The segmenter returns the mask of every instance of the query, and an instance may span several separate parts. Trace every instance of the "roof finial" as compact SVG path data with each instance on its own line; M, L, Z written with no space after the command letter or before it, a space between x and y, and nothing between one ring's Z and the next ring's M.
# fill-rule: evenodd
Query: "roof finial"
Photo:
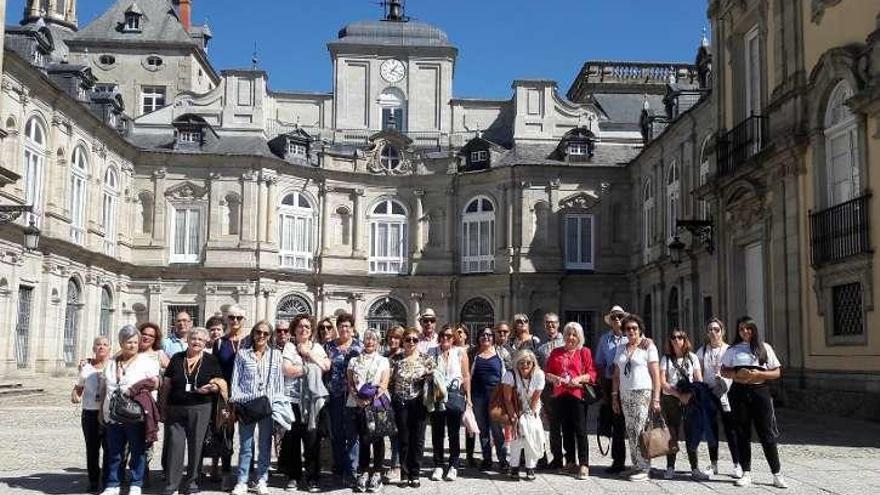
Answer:
M258 56L257 43L255 40L254 44L254 48L252 58L252 66L253 70L257 70L259 61Z
M404 0L383 0L381 3L386 10L385 21L401 22L405 22L408 20L404 13Z
M483 132L479 127L478 127L476 131L476 137L478 138L482 138Z
M707 35L707 28L704 26L702 30L701 45L703 47L709 47L709 41Z

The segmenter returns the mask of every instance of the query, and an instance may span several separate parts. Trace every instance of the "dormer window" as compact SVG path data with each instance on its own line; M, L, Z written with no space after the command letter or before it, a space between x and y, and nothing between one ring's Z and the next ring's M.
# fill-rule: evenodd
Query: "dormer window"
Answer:
M476 163L485 162L489 160L489 154L488 150L477 150L479 151L474 151L470 153L470 159L472 163Z
M307 158L307 146L304 144L290 141L292 142L288 142L287 153L289 157L295 157L305 159Z
M584 156L588 155L588 147L586 143L573 143L568 145L568 156Z
M182 130L177 132L177 139L178 143L182 144L186 144L201 145L202 135L201 131L197 130Z
M172 124L175 129L175 137L174 148L179 149L197 151L205 142L207 137L217 137L202 117L192 114L186 114L175 119ZM207 132L212 132L211 136L208 136Z
M123 27L123 31L128 32L141 32L142 28L142 19L143 13L137 4L138 3L132 2L128 9L126 9Z
M571 130L566 133L561 140L556 150L553 154L554 159L571 162L582 162L589 161L594 155L596 141L596 137L590 130L585 127L579 127Z

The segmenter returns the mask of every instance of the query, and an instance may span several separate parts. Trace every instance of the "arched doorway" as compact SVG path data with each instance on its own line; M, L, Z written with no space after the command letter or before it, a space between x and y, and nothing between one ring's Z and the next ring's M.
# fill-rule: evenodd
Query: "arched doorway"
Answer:
M68 282L65 312L65 319L63 339L63 357L66 366L71 367L77 365L78 361L77 350L77 345L80 319L80 311L83 305L81 290L78 282L74 279L70 279Z
M492 306L486 299L478 297L470 300L466 302L461 311L460 318L461 323L467 326L471 336L471 342L474 342L474 338L475 334L487 326L490 327L494 325L494 310Z
M374 329L380 332L383 338L390 328L397 325L406 326L407 318L407 313L404 305L395 299L389 297L385 297L374 302L369 308L366 320L367 328Z
M295 294L290 294L281 299L276 308L275 321L287 320L288 321L301 314L307 314L312 315L311 305L309 303L305 298Z

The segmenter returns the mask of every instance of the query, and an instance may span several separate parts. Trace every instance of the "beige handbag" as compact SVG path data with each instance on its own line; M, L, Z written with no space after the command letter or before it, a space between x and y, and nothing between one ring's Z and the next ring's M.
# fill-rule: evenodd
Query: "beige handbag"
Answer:
M648 459L664 456L674 451L670 445L672 438L669 430L661 414L652 411L649 415L644 428L639 437L639 447L643 458Z

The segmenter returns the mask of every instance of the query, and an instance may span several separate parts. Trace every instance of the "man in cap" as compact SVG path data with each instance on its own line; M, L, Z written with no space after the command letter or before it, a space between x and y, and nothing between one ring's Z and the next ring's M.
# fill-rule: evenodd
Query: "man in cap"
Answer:
M603 392L603 398L600 408L600 430L603 423L606 431L610 428L612 443L611 448L612 464L606 471L611 474L617 474L625 470L625 458L626 454L625 437L625 424L623 414L613 414L611 403L612 382L614 370L614 363L618 348L627 343L627 337L622 334L621 320L628 315L620 305L614 305L603 318L610 330L601 337L594 352L594 363L598 373ZM604 434L600 431L600 435Z
M417 317L422 330L417 348L419 352L427 354L430 349L438 346L436 331L437 323L437 319L436 314L432 308L427 308Z

